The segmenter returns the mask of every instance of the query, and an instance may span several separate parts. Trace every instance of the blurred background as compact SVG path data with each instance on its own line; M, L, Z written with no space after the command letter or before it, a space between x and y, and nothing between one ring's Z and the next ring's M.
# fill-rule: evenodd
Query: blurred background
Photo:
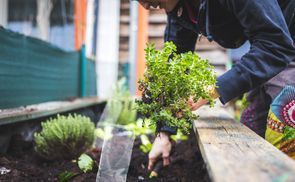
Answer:
M144 70L144 49L147 42L154 43L158 49L163 46L164 32L167 20L166 13L159 9L153 9L149 12L139 6L137 2L126 0L0 0L0 25L6 29L1 29L0 64L2 76L0 88L1 95L5 96L0 101L1 108L13 107L55 100L62 100L71 98L95 96L102 98L107 98L111 96L112 87L120 77L127 77L126 84L130 90L131 94L136 95L136 82ZM221 47L214 42L210 42L204 37L197 42L196 51L202 58L208 59L214 65L218 75L223 73L232 66L235 61L239 61L242 55L250 48L246 43L241 49L228 50ZM11 61L19 62L19 65L11 64ZM15 76L15 71L21 74ZM75 66L71 65L76 60ZM37 74L38 78L33 79ZM22 97L28 99L18 99ZM46 72L43 67L47 68Z

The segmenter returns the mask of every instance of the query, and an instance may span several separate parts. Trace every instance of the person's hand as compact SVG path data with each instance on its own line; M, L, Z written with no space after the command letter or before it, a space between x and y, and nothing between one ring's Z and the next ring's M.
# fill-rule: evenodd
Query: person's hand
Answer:
M152 170L158 159L162 157L163 161L163 166L165 166L169 165L170 161L169 158L172 146L172 144L170 140L170 136L168 133L164 132L160 132L157 136L153 144L152 150L149 153L149 157L148 170Z
M208 100L200 98L197 102L194 102L193 98L191 96L190 98L187 102L190 107L192 111L196 111L198 109L202 106L207 104L208 102Z
M187 102L190 107L192 111L196 111L198 109L202 106L207 104L209 101L206 99L200 98L196 101L198 102L194 102L193 97L190 97L188 101ZM210 96L213 100L219 98L220 96L215 87L214 86L210 86L205 90L207 90Z

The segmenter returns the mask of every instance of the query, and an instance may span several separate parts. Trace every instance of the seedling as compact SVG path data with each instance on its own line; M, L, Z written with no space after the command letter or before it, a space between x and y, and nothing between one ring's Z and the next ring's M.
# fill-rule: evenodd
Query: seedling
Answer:
M146 135L141 135L140 137L142 145L141 143L140 148L140 150L144 153L148 153L152 148L152 144L149 139Z
M85 173L91 171L92 171L93 167L95 163L91 157L86 154L82 154L78 159L78 167Z
M69 181L76 176L80 174L78 173L70 172L68 171L64 171L66 172L62 172L62 173L58 175L58 182L68 182Z

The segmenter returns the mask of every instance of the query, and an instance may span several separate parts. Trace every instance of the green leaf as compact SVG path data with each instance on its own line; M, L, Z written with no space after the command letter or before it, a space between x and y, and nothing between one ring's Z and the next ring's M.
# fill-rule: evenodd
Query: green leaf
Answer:
M188 136L184 134L180 131L178 131L176 135L172 135L171 138L172 140L177 141L181 141L189 139L188 138Z
M86 154L83 154L79 157L78 162L78 167L85 173L86 173L92 170L94 165L94 162L92 158Z
M58 175L58 182L67 182L71 180L71 179L77 175L79 174L77 173L70 172L68 171L64 171L66 172L62 172L62 173Z
M140 137L142 145L141 143L140 148L140 150L145 153L148 153L152 148L152 144L149 139L146 135L142 134Z
M113 136L112 132L113 128L112 126L107 126L103 128L99 128L95 129L95 136L104 140L108 140L112 138Z

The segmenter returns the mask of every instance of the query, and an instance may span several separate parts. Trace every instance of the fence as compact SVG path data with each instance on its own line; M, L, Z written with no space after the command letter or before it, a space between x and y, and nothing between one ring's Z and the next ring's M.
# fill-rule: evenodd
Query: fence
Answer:
M0 109L16 107L50 101L71 99L79 97L90 96L96 96L96 83L95 62L85 58L84 50L77 52L68 52L41 40L15 33L0 27Z

